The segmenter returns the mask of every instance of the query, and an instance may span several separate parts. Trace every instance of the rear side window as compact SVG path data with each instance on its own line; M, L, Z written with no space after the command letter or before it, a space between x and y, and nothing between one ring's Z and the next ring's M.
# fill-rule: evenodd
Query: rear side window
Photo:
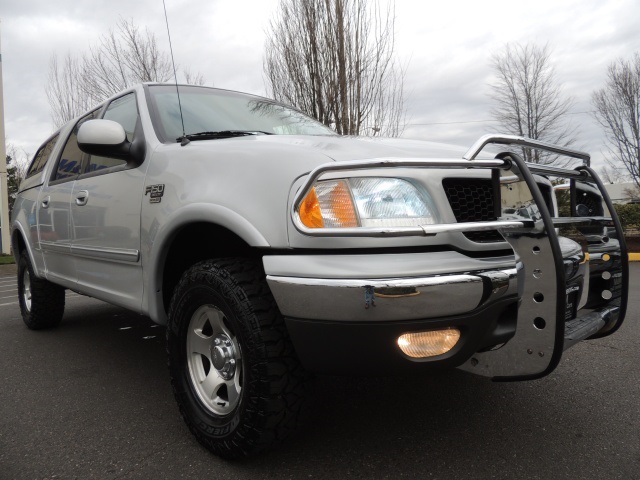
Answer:
M35 175L41 172L44 168L58 139L59 134L57 134L44 144L36 153L27 173L27 177Z

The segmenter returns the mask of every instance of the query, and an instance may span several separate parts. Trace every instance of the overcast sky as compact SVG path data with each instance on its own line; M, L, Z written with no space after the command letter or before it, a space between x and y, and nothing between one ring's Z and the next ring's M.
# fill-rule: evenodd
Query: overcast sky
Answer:
M550 44L557 77L566 93L576 99L571 118L578 131L577 146L590 152L596 166L601 164L604 139L600 129L588 114L591 93L604 85L606 66L619 57L627 58L640 49L640 3L635 0L610 0L466 1L396 0L396 53L399 61L407 66L405 84L408 119L404 137L448 142L468 146L481 135L498 130L489 113L491 102L487 95L492 77L488 58L510 42ZM49 60L54 53L61 57L69 53L80 56L123 17L154 32L160 45L168 51L162 0L0 0L0 8L6 140L32 155L45 138L54 130L45 91ZM202 73L209 85L266 95L262 66L265 33L270 20L277 12L278 0L166 0L176 63Z

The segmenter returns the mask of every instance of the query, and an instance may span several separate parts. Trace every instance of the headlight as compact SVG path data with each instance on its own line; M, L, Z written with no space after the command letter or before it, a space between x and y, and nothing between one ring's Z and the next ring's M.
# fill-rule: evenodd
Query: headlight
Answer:
M419 191L413 184L405 180L393 178L360 177L355 178L321 181L316 183L300 204L298 211L302 223L309 228L395 227L416 226L437 223L435 208L427 193Z

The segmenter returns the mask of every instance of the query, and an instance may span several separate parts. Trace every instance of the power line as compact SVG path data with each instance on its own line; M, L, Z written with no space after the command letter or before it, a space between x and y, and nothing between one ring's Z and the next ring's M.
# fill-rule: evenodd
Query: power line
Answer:
M461 124L478 123L497 122L497 120L491 119L486 120L480 120L458 121L442 122L420 123L411 123L405 124L408 126L419 126L442 125Z

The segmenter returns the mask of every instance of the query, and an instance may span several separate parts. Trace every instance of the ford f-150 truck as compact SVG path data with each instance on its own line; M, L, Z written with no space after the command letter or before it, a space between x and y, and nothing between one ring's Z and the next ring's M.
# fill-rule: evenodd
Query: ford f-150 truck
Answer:
M166 327L169 372L180 412L199 442L225 458L249 455L280 442L296 427L310 373L377 375L407 373L428 374L436 369L458 368L498 380L531 380L549 374L558 365L564 350L581 340L609 335L618 329L625 316L628 276L627 254L619 221L586 153L517 136L488 134L466 150L459 147L412 140L340 136L301 112L265 98L205 87L143 84L117 95L58 130L38 150L20 189L12 215L12 248L17 261L20 307L25 324L32 330L56 326L63 318L66 288L143 314ZM528 148L574 161L573 168L525 163L518 152ZM563 193L568 215L560 218L556 193Z

